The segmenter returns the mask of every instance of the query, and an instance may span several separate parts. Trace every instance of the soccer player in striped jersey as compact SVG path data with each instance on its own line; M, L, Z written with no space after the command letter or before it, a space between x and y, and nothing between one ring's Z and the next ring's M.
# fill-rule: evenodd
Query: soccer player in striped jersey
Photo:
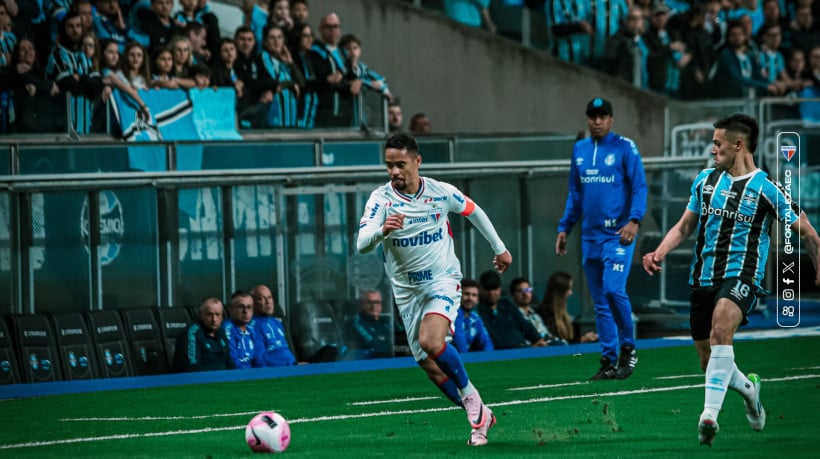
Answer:
M740 393L744 398L747 418L753 431L762 431L765 425L766 413L760 401L761 379L755 374L744 375L734 363L733 336L739 326L747 323L747 315L754 306L756 297L760 292L769 250L771 226L776 219L789 226L799 237L817 273L820 260L820 238L805 214L790 198L785 189L773 181L753 163L759 132L757 121L747 115L733 114L714 122L712 154L715 160L715 167L701 172L692 185L689 203L680 220L667 234L655 251L645 254L642 260L644 269L651 275L661 270L660 264L668 254L693 233L697 235L691 268L690 320L691 332L705 375L705 402L698 426L700 443L710 446L718 429L717 419L728 388ZM820 286L820 273L814 282Z
M359 253L371 252L381 243L386 271L391 283L397 307L406 330L409 345L418 364L425 370L432 381L455 403L464 406L472 429L468 445L479 446L487 443L487 432L496 420L492 411L484 405L478 392L469 379L457 349L445 339L452 333L461 297L460 283L462 276L460 263L455 254L448 216L452 212L467 217L490 243L494 253L493 263L498 272L504 272L511 264L512 258L484 211L468 197L452 185L418 175L422 160L416 140L407 134L396 134L386 141L384 155L390 182L374 190L366 203L357 240Z

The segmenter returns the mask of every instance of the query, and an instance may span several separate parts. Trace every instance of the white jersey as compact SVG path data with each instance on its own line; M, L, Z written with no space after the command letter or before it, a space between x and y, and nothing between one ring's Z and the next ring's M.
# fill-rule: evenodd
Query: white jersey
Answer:
M360 242L364 235L379 233L387 217L392 214L405 214L404 228L393 231L381 241L383 245L386 272L394 287L413 288L434 280L445 278L462 279L460 263L455 254L448 214L454 212L466 216L470 215L476 207L473 202L453 185L421 176L418 192L411 197L396 190L388 183L374 190L366 204L360 224Z

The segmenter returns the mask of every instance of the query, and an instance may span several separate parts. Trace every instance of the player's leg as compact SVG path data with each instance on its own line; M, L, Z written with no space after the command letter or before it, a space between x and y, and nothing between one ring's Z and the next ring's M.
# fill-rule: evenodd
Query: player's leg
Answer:
M596 326L602 353L600 370L590 379L597 380L615 378L615 366L617 355L618 332L603 288L603 271L604 267L602 261L596 256L600 249L585 241L584 248L583 268L594 306Z
M631 303L626 291L626 284L631 267L632 257L635 245L622 246L617 239L605 242L603 256L604 265L603 274L603 287L618 333L618 341L620 345L620 355L618 361L616 376L619 379L626 379L631 375L638 360L636 350L634 335L634 323L632 319L632 310Z
M464 406L458 391L458 388L453 380L448 377L431 358L428 357L416 363L426 372L426 373L430 379L442 393L456 405L462 407Z

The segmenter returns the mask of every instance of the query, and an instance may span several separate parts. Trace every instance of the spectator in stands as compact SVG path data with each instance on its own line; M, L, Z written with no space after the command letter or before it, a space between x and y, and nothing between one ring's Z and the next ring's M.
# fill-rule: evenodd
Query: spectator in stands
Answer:
M381 315L383 306L382 295L377 289L361 292L360 301L360 312L352 318L348 326L348 334L352 348L355 350L355 355L357 359L386 358L393 357L392 341L391 337L393 333L390 321Z
M763 25L760 30L761 44L760 51L757 55L762 77L769 82L781 82L787 92L798 88L802 85L800 82L792 79L786 69L786 62L784 56L780 51L780 47L782 40L782 30L780 25Z
M760 97L767 93L771 95L782 95L785 90L785 86L777 82L771 83L764 79L760 72L760 68L756 58L749 50L746 45L746 35L745 28L740 22L732 21L727 28L727 46L719 54L713 82L714 96L721 98L740 98L747 97L749 89L757 91Z
M174 76L173 72L174 68L173 58L173 54L171 50L168 46L161 46L155 50L154 54L150 86L154 88L169 89L179 89L180 87L178 82Z
M295 64L301 72L305 81L299 108L299 119L298 126L302 128L313 128L314 126L317 106L318 102L316 91L316 80L313 65L311 49L314 39L312 27L308 24L296 24L291 32L292 39L289 41L297 43L291 51Z
M680 84L680 69L687 66L692 59L692 55L687 52L685 43L681 41L677 31L666 30L669 16L669 9L661 3L653 9L650 19L650 26L644 34L643 38L649 52L647 59L648 87L653 90L672 96L677 96Z
M634 7L629 10L625 25L608 40L606 52L604 58L606 67L609 74L631 83L635 87L644 89L648 88L648 78L647 61L649 50L642 36L644 27L644 19L642 9Z
M688 11L690 12L695 8L702 8L704 18L704 22L703 26L705 31L709 34L711 39L715 46L715 52L719 51L725 43L727 31L728 18L726 12L723 8L723 0L706 0L703 6L696 4Z
M717 58L715 43L713 36L705 27L706 21L706 11L701 5L694 5L687 12L682 14L681 23L681 38L685 44L687 50L692 56L690 63L682 69L680 77L680 87L679 96L684 99L704 99L710 96L709 74Z
M312 67L315 73L315 85L318 102L315 123L316 127L353 127L353 98L361 89L362 81L358 79L354 80L346 80L347 70L346 60L342 52L338 47L338 42L341 35L339 16L335 13L329 13L322 18L319 29L321 38L314 41L311 52Z
M505 349L527 347L531 345L535 347L542 347L547 345L530 322L525 319L515 306L506 299L501 299L501 279L496 271L486 271L479 277L479 294L480 302L477 308L478 313L486 327L496 349Z
M356 36L352 34L346 34L339 40L339 47L343 49L348 62L348 76L345 78L350 81L358 80L362 80L362 88L375 91L388 100L392 100L392 95L388 87L385 77L369 68L361 59L362 48L361 47L361 40ZM362 115L363 110L361 106L364 101L362 95L354 93L353 105L354 125L358 125L365 121L358 118Z
M101 47L100 66L100 72L103 78L102 101L106 103L103 107L95 112L97 131L106 131L110 128L112 134L119 134L118 123L114 122L107 126L108 122L105 118L105 110L109 110L110 120L116 120L119 112L110 107L109 101L112 93L115 89L128 96L133 104L139 107L138 113L145 119L150 119L149 109L139 95L135 87L133 86L121 76L119 45L115 40L106 40Z
M80 46L83 32L80 15L75 12L68 12L65 16L61 25L57 44L49 56L46 72L48 78L56 82L61 92L70 94L68 110L72 113L73 124L72 128L79 134L86 134L90 132L93 115L93 100L101 94L85 84L93 71L88 60L81 59ZM59 103L55 108L66 105Z
M207 88L211 86L211 78L212 72L211 68L206 65L202 64L197 64L192 67L191 72L192 77L195 83L195 87L199 89L203 89Z
M290 3L290 16L294 23L294 26L299 25L304 25L309 23L309 6L307 0L292 0Z
M792 48L798 48L803 50L804 52L809 53L815 45L820 44L820 35L816 26L811 5L803 5L796 8L794 17L789 26L788 40Z
M496 33L496 27L491 17L489 9L490 4L490 0L444 0L444 10L446 15L455 21L468 26L479 28L483 27L491 33Z
M243 0L241 8L243 12L243 26L248 27L252 30L257 41L260 45L259 51L261 52L264 41L264 29L269 25L278 26L287 31L293 27L293 21L290 17L290 5L288 0L258 0L255 2L252 0Z
M161 46L169 44L173 36L182 34L183 30L176 22L171 19L171 12L173 5L173 0L151 0L151 9L140 8L136 12L136 19L138 27L148 40L148 50L152 51Z
M192 48L188 38L181 35L177 35L172 37L168 45L172 53L173 63L173 76L180 88L184 89L188 89L196 85L191 76L191 68L193 64Z
M813 47L810 51L808 59L808 68L804 72L804 78L810 80L814 88L820 88L820 45Z
M432 126L430 121L427 115L423 113L417 113L411 117L409 129L413 135L426 135L432 133Z
M229 310L229 319L223 325L228 342L231 358L237 369L262 367L266 366L265 357L265 347L262 340L262 335L249 325L253 318L254 304L252 296L246 292L238 291L233 294Z
M509 291L514 303L525 320L531 323L538 333L538 334L548 345L553 344L553 338L541 317L536 313L533 301L533 289L528 280L522 277L518 277L513 279L509 287ZM528 340L528 344L534 344Z
M626 17L628 13L628 8L627 1L623 0L595 0L590 3L591 10L590 14L591 20L591 27L593 28L592 39L591 57L593 66L599 66L606 53L606 47L609 40L621 27L622 23L626 21ZM644 17L650 17L645 14Z
M390 134L401 132L403 129L403 120L402 111L400 103L398 99L394 97L388 104L388 130Z
M598 340L597 332L592 331L588 332L579 337L576 336L571 317L568 312L567 307L568 298L573 294L572 287L573 283L571 275L565 272L557 271L550 276L544 296L536 311L543 320L551 335L567 343L583 343L594 342Z
M83 33L93 32L93 8L90 0L73 0L71 4L70 10L75 12L81 17L81 25Z
M216 87L233 87L236 93L237 107L240 107L240 101L244 100L244 82L239 79L234 67L237 56L237 50L233 39L225 38L221 40L218 53L214 60L212 82Z
M742 24L745 35L745 45L749 53L753 56L758 56L760 49L758 43L754 40L755 30L753 20L750 14L744 14L739 16L736 20Z
M59 116L65 113L53 108L66 105L64 96L58 97L60 90L55 82L46 78L44 70L37 57L34 42L27 38L21 38L18 43L13 53L9 64L0 70L0 92L11 93L16 119L14 125L9 126L9 130L17 132L55 132L65 127L65 119L59 120Z
M207 45L208 40L206 27L202 24L197 22L189 22L185 27L184 31L191 45L191 51L193 64L201 64L210 65L212 58L211 52Z
M461 284L462 295L461 296L461 306L453 326L454 330L452 343L460 353L475 351L491 351L495 349L489 334L478 313L473 311L479 300L479 287L477 282L472 279L462 279Z
M207 30L207 46L210 51L212 56L218 54L218 46L221 39L221 33L218 19L215 13L212 12L211 7L207 0L198 0L197 7L194 18L195 21L203 24Z
M215 298L208 298L200 305L198 320L187 326L177 339L172 365L172 371L177 372L206 371L236 368L233 359L232 361L227 337L222 327L224 308L222 302Z
M588 0L556 0L551 3L552 7L547 13L551 19L547 22L552 25L552 31L556 44L556 53L560 59L578 64L585 64L592 54L592 37L594 30L591 24L592 16L590 9L590 4Z
M236 29L234 39L237 50L237 58L234 67L238 79L244 82L244 89L245 99L239 101L237 108L237 115L241 128L260 128L265 127L268 108L273 98L273 92L266 89L267 82L260 81L259 75L262 65L255 51L255 41L253 31L248 27L242 26Z
M146 55L145 49L138 43L134 41L127 44L125 49L124 58L120 60L119 70L114 74L135 89L147 89L151 76L149 61Z
M18 40L17 36L12 31L13 26L11 17L7 14L5 14L5 6L0 7L0 15L0 67L4 67L10 63L12 54L17 44Z
M291 349L287 333L281 319L275 316L275 303L270 289L263 285L258 285L251 290L254 306L254 315L250 325L261 334L264 347L264 359L267 366L288 366L297 364L296 359Z
M806 77L806 71L807 69L805 53L800 49L795 48L788 52L788 56L786 62L786 71L790 79L796 83L793 91L799 92L808 87L813 86L811 79Z
M298 127L299 98L301 90L304 86L304 79L300 71L297 67L285 43L284 29L278 26L269 25L265 27L263 50L261 54L261 60L263 69L260 73L260 80L269 82L269 89L274 93L267 120L267 127Z
M762 10L763 20L757 36L758 42L762 44L762 37L761 35L765 26L772 26L776 25L780 27L781 31L784 31L788 28L789 22L786 17L783 16L779 4L780 0L763 0L761 6Z
M93 26L95 33L101 41L110 40L118 44L120 54L124 52L125 46L129 39L130 29L123 16L120 4L118 0L95 0L95 4L97 13L93 17Z
M35 40L35 48L37 55L47 55L49 47L48 44L49 39L48 26L45 13L41 10L42 4L37 0L6 0L0 2L0 17L6 16L11 21L12 27L11 31L18 39L27 38L31 40ZM42 40L44 44L40 45L36 42Z

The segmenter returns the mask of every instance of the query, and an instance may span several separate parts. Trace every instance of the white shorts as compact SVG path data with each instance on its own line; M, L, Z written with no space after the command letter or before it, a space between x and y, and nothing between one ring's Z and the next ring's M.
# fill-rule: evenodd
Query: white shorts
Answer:
M429 314L437 314L446 318L450 322L448 339L454 332L453 324L456 318L461 299L460 279L445 278L430 282L415 288L394 288L394 294L397 308L406 331L409 347L416 361L424 360L428 355L419 345L419 331L423 317Z

